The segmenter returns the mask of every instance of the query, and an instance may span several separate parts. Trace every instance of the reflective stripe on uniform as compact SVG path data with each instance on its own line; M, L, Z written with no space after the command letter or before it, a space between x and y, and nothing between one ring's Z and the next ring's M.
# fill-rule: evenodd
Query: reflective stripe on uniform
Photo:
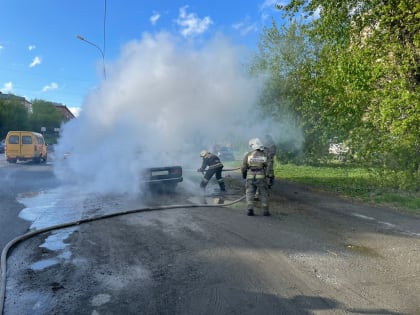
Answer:
M247 177L247 179L264 179L266 176L263 174L248 174Z

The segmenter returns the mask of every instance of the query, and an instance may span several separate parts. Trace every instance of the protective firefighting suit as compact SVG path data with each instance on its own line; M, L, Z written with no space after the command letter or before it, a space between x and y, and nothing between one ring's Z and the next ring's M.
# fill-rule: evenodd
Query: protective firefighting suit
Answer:
M274 158L276 154L277 148L275 143L270 135L265 135L263 142L264 147L264 151L267 153L268 159L268 168L267 173L269 188L274 184Z
M200 172L204 172L204 176L200 184L201 189L205 189L212 176L215 175L217 181L219 185L221 191L226 191L225 186L224 180L222 177L222 170L224 166L217 155L206 151L201 151L200 156L203 158L201 167L196 171Z
M256 146L250 140L250 145L253 150L247 153L244 158L241 167L241 172L244 179L246 179L246 198L248 215L254 215L255 197L257 190L259 190L259 198L261 202L263 210L263 214L267 216L269 215L268 194L267 172L269 166L269 162L267 154L264 150L264 147L260 143L258 139Z
M274 170L274 158L276 154L277 148L277 147L273 140L271 136L267 134L263 139L264 152L265 151L266 152L268 159L267 174L267 178L268 188L271 189L271 188L274 184L275 175ZM259 189L257 189L257 191L255 195L255 201L259 201Z

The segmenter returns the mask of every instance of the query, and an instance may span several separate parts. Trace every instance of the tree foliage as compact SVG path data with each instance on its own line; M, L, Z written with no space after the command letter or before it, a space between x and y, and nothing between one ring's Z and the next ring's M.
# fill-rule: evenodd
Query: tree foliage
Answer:
M276 120L289 123L293 125L300 124L298 115L296 117L296 109L302 101L300 90L302 81L292 79L295 78L301 78L307 72L305 68L305 55L310 52L305 45L302 35L295 24L289 28L284 28L278 29L274 20L272 20L272 24L270 28L264 28L259 47L259 54L255 56L250 68L252 74L259 75L263 74L266 78L265 84L261 93L260 104L263 114ZM296 154L296 148L293 137L284 140L278 148L277 156L281 159L289 159Z
M39 131L41 130L41 127L45 127L48 130L54 130L54 128L59 128L62 122L62 118L59 112L53 104L53 103L44 100L36 99L32 101L32 114L30 114L30 122L32 130Z
M52 133L55 128L59 128L63 122L63 118L52 102L36 99L32 101L32 111L29 112L27 108L24 106L19 98L11 97L7 99L0 99L0 137L4 138L9 130L32 130L37 132L41 132L41 127L45 127L48 132Z
M2 138L6 136L7 132L11 130L21 130L22 128L26 129L29 125L28 120L27 110L23 104L19 100L11 98L12 99L4 99L0 100L0 135Z
M270 70L270 81L261 100L262 108L269 104L277 110L281 107L280 113L286 108L297 115L305 134L304 152L307 160L319 160L327 155L328 141L334 137L349 144L354 159L367 165L381 166L385 172L404 173L407 181L413 183L419 177L420 141L420 3L415 0L332 0L293 0L285 5L277 5L278 9L289 22L280 29L273 23L270 28L264 29L260 39L260 48L252 67L254 72Z

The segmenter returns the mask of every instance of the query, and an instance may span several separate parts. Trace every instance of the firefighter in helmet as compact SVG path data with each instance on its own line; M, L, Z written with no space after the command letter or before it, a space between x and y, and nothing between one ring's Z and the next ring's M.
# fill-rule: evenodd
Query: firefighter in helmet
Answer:
M274 184L275 175L274 170L274 159L276 154L277 148L277 147L271 135L267 134L264 136L263 141L264 150L267 154L268 159L267 176L268 189L272 189L271 188ZM259 189L257 189L254 200L259 202Z
M263 144L266 152L268 156L269 161L268 165L269 167L267 171L267 175L269 188L274 185L274 159L276 154L277 148L277 147L274 141L271 136L272 135L266 134L263 140Z
M217 155L214 154L205 150L200 151L200 156L202 159L202 163L201 167L196 171L200 172L204 172L204 176L200 184L201 189L205 189L212 176L215 175L217 181L222 192L226 191L225 186L224 180L222 177L222 170L224 166Z
M246 154L241 165L241 172L244 179L246 179L246 191L247 213L250 217L254 215L255 197L257 190L259 190L259 198L261 202L264 216L270 216L268 201L268 185L267 181L268 171L270 167L269 162L268 154L265 152L264 147L259 138L254 138L249 140L249 146L251 151Z

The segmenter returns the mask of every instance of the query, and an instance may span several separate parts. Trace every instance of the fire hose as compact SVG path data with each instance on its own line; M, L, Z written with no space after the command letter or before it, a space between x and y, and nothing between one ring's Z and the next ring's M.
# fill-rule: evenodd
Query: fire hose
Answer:
M236 167L238 168L222 169L222 172L233 171L240 170L240 167ZM197 169L183 169L183 171L197 172ZM205 171L204 169L203 172Z
M226 169L222 169L222 171L231 171L240 170L240 167L236 167L238 168Z
M0 263L1 274L0 283L1 284L0 291L0 314L3 314L6 290L7 258L10 249L11 249L19 243L37 235L52 231L100 220L134 213L156 211L180 208L214 207L224 207L232 205L239 202L245 198L243 195L241 198L225 204L196 204L174 205L142 208L107 214L61 224L29 232L15 238L6 244L2 251Z

